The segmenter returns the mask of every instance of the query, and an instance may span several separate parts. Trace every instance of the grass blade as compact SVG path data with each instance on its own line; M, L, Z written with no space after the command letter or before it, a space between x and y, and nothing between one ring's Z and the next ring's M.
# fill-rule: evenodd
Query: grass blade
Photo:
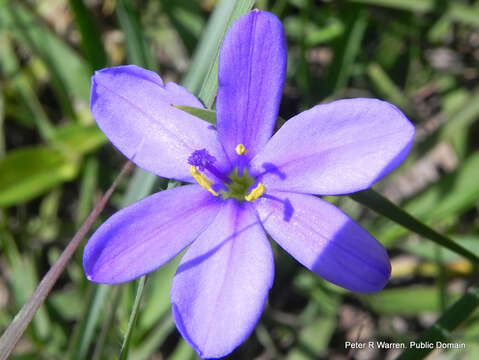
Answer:
M438 244L451 250L461 255L479 265L479 257L475 254L455 242L447 237L437 232L428 226L418 220L380 194L371 189L369 189L349 195L352 199L370 208L380 214L387 217L393 221L412 231L433 241Z
M138 281L138 285L134 303L131 314L129 319L126 333L125 333L123 341L120 352L120 360L126 360L128 357L128 352L132 334L138 315L140 305L143 294L144 289L147 276L142 276Z
M479 286L477 285L470 289L456 302L447 310L442 315L436 323L424 333L425 334L415 341L417 343L436 343L436 341L445 342L458 342L451 337L451 332L467 319L479 306ZM409 348L400 355L396 360L412 360L425 358L433 349L424 348L424 349Z
M84 3L83 0L68 0L74 14L74 18L82 38L82 46L84 54L88 60L93 71L94 70L105 67L107 63L107 56L102 42L100 33L98 31L95 23Z
M446 221L451 218L464 213L474 207L479 197L479 184L476 179L479 175L479 151L469 155L460 165L455 171L445 175L438 181L417 194L402 205L403 210L424 222L436 222ZM381 231L380 238L387 243L392 242L405 233L404 229L397 226L390 226Z
M95 348L92 356L92 360L100 360L104 358L103 353L104 348L107 341L107 337L111 332L111 328L115 320L115 314L119 304L122 292L121 291L123 288L119 286L113 288L112 295L110 298L112 298L111 302L108 307L103 324L101 331L98 337L95 342Z
M189 54L191 54L195 48L197 44L199 36L200 36L205 25L205 21L201 13L201 3L192 1L190 2L180 2L176 0L162 0L162 10L167 15L169 20L181 39Z
M384 7L395 9L412 11L413 12L426 12L430 11L434 8L435 2L434 0L350 0L348 1L359 3Z
M195 358L195 352L193 348L185 341L182 338L179 343L176 347L173 353L169 356L169 360L191 360Z
M158 324L151 332L149 336L143 340L141 346L140 346L132 352L131 358L137 360L147 360L151 359L156 350L171 332L175 326L171 313L168 313Z
M160 178L155 175L150 173L143 170L137 167L135 171L131 178L126 192L122 200L122 205L126 206L143 198L151 193L158 178Z
M89 101L90 76L91 72L86 62L66 44L46 27L42 24L40 19L27 9L16 2L15 3L9 2L4 8L4 15L12 28L17 30L12 33L19 39L26 43L31 48L33 52L39 56L48 69L53 87L64 111L74 119L75 115L70 99L71 95L76 96L85 102Z
M22 304L26 301L38 282L38 275L35 262L20 253L14 238L9 234L2 233L0 236L3 246L3 251L11 270L11 283L13 299L15 304ZM46 340L51 332L51 323L47 312L45 306L41 306L32 322L32 326L33 332L38 339Z
M99 160L93 157L89 157L85 162L80 186L80 190L79 199L76 211L75 222L77 225L81 224L88 215L92 208L95 197L95 190L97 186L97 182L99 169Z
M183 81L183 85L192 92L197 94L200 90L206 74L211 65L215 60L216 54L219 48L218 44L223 38L225 31L224 16L232 12L235 1L221 1L216 7L208 23L201 36L199 44L195 52L188 72Z
M246 0L228 1L222 0L216 8L201 38L198 50L195 52L190 70L184 80L184 86L194 93L199 92L199 97L203 102L207 108L211 108L215 97L218 84L218 56L224 36L227 30L236 19L252 8L255 0ZM202 84L200 89L199 84Z
M40 103L36 93L27 77L21 68L13 47L10 37L5 33L0 33L0 46L2 50L0 53L0 70L6 78L11 79L10 83L13 88L19 95L19 99L28 111L42 138L46 140L51 138L54 132L54 128Z
M344 35L336 39L334 43L334 60L329 71L329 76L326 82L329 86L330 93L335 93L346 86L353 70L353 65L360 50L363 39L368 23L369 11L366 9L361 7L353 6L349 11L348 15L347 30Z
M129 0L118 0L117 5L116 12L120 26L125 35L125 41L127 48L128 62L154 71L156 71L156 65L147 41L142 34L144 34L138 13Z
M441 305L437 287L433 286L414 286L416 287L406 288L402 287L383 290L377 293L362 296L361 300L369 307L379 314L394 316L402 315L411 316L418 316L418 314L426 312L431 313L440 311ZM459 297L458 292L451 294L456 301ZM414 299L414 301L409 300Z
M73 353L71 358L75 360L87 359L89 349L95 334L96 325L103 311L104 306L112 287L105 285L92 284L94 291L86 307L85 315L83 317L79 326L80 331L79 332L73 348Z
M0 338L0 360L6 360L12 351L33 318L41 304L43 303L68 263L73 254L104 208L120 181L124 176L132 168L132 163L127 162L114 182L103 196L87 219L69 243L58 259L49 270L28 300L17 314Z
M0 160L2 159L5 154L5 141L4 122L4 97L2 85L0 83Z
M440 137L443 139L447 139L449 140L454 136L461 131L470 127L478 119L479 115L479 89L476 88L472 93L470 98L467 103L460 107L456 113L451 114L451 118L440 130Z
M397 106L407 113L410 113L411 106L410 105L409 100L381 67L378 63L370 63L367 67L367 73L374 86L377 90L380 95L386 97L384 98Z
M251 9L254 3L254 0L244 0L242 1L237 1L236 4L226 22L223 34L221 37L221 41L217 43L217 48L215 54L214 62L210 66L204 80L198 96L203 102L207 108L211 108L214 102L218 85L218 75L219 53L224 35L229 28L236 19Z

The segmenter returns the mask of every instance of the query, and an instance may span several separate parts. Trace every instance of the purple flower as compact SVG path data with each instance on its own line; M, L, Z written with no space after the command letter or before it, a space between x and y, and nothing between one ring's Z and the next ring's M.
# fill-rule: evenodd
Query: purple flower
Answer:
M414 134L414 127L394 105L375 99L349 99L316 106L292 118L272 137L285 77L286 61L286 45L280 21L272 14L255 10L237 20L226 35L220 54L217 105L217 128L171 105L203 106L196 98L180 86L173 83L164 84L157 74L132 65L98 70L92 79L91 110L100 128L117 148L137 165L160 176L193 183L152 195L116 213L95 232L85 247L83 262L88 280L112 284L131 280L156 269L167 262L189 245L174 278L171 291L172 311L178 330L202 358L215 358L227 355L249 336L261 314L274 276L273 254L265 231L285 250L306 267L323 278L352 291L369 293L382 289L390 277L390 265L386 251L371 235L337 208L315 196L345 194L366 189L398 166L408 153Z

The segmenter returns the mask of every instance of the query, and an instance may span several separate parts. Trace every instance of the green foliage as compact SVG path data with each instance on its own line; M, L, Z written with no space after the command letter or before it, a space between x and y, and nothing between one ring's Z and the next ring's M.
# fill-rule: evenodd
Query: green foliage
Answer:
M214 99L217 87L218 54L224 34L234 19L254 6L275 12L283 22L288 43L288 72L280 117L287 118L313 105L345 97L378 97L397 104L417 126L417 135L410 157L397 171L370 190L346 197L327 198L360 222L389 249L392 263L392 280L386 289L376 294L355 295L319 279L275 247L276 279L264 314L251 338L231 357L237 359L263 358L312 359L347 353L343 341L383 341L399 343L438 341L466 343L466 350L441 350L447 358L476 358L479 351L478 287L473 282L478 273L479 233L478 225L479 171L478 135L479 103L477 39L479 1L385 0L354 0L331 2L306 0L234 1L147 1L127 0L92 2L80 0L0 1L0 271L0 328L5 329L82 222L115 177L125 159L107 142L88 111L90 76L95 69L129 62L159 72L163 78L179 82L200 97L207 109L179 108L215 125ZM169 290L180 256L138 282L110 287L88 283L84 277L79 250L49 297L38 312L11 359L148 359L159 357L177 360L197 358L193 349L177 335L170 311ZM122 182L101 222L115 211L154 192L180 185L137 169L128 182ZM400 359L423 359L431 349L406 349ZM393 356L386 349L377 356ZM437 154L437 148L445 148L449 151Z
M43 146L33 146L11 151L0 161L0 171L2 175L0 178L0 206L7 206L28 200L48 190L62 182L73 179L78 171L78 163L73 159L65 155L61 152L51 147Z
M107 57L103 43L98 35L98 30L94 20L89 11L82 0L68 0L75 18L75 21L81 34L81 41L84 54L93 70L104 68L107 64Z

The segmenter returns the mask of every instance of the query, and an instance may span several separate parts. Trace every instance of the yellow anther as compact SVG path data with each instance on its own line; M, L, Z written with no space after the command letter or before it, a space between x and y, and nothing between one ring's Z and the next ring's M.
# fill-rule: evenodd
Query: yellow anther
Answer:
M242 144L238 144L235 149L236 153L239 155L248 154L249 151L247 150L246 149L244 145Z
M266 188L264 184L260 183L252 190L251 191L248 195L245 196L245 200L250 202L254 201L260 197L266 192Z
M190 172L191 174L201 187L202 187L208 191L215 196L220 196L217 192L213 190L211 186L214 183L209 179L207 178L205 174L201 173L194 165L190 166Z

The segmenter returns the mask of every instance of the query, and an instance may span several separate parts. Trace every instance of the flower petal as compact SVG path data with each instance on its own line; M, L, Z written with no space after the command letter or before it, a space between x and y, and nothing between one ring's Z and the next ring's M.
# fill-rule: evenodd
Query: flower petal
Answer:
M154 270L168 261L199 236L214 219L221 206L221 202L198 185L187 185L154 194L119 211L102 224L92 236L85 247L83 257L83 266L88 279L95 282L112 284L131 280Z
M219 160L224 159L224 154L217 138L217 133L213 126L171 105L184 105L202 107L201 103L183 87L173 83L164 84L157 74L133 65L108 68L98 71L92 78L91 98L90 103L91 111L99 127L112 143L128 158L146 170L164 177L193 182L187 160L193 151L205 148Z
M217 358L227 355L249 336L261 314L270 288L273 282L274 268L272 251L263 229L254 211L249 204L238 205L234 200L229 200L209 227L187 251L180 264L172 283L171 295L173 315L178 329L182 335L198 353L201 358Z
M399 165L408 154L414 135L414 127L402 113L394 105L375 99L366 99L360 98L336 101L325 105L319 105L292 118L275 134L263 151L252 162L252 170L258 174L263 174L261 181L270 189L310 193L325 195L335 195L356 192L369 187Z
M329 203L314 196L287 192L268 192L268 196L264 196L254 203L266 230L278 244L304 266L327 280L352 291L368 293L378 291L385 286L390 276L390 265L387 253L383 246L359 225L338 209Z
M283 29L280 21L271 13L254 10L237 20L226 34L220 54L219 63L219 85L216 105L217 113L217 126L220 139L230 159L234 159L237 155L234 149L239 144L243 144L248 151L247 157L251 158L264 146L271 136L278 112L285 76L287 56Z

